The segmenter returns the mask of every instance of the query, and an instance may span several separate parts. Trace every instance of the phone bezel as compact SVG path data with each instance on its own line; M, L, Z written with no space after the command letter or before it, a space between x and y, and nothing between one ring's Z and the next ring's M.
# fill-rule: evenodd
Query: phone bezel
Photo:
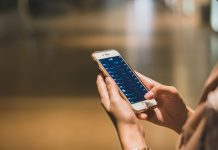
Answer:
M101 70L104 75L105 76L109 76L111 77L107 71L103 66L99 60L99 59L103 59L118 56L120 56L127 65L131 70L140 82L144 87L147 91L148 90L147 88L140 79L135 72L122 56L118 51L112 49L110 50L106 50L93 52L92 55L93 60L97 62L98 65L100 70ZM132 107L135 113L137 113L145 111L149 108L155 106L156 106L157 103L155 99L152 100L146 100L131 104L127 97L125 95L119 87L120 86L117 86L119 90L119 91L123 97L123 98L127 100L127 101ZM149 101L149 105L151 106L148 106L148 101Z

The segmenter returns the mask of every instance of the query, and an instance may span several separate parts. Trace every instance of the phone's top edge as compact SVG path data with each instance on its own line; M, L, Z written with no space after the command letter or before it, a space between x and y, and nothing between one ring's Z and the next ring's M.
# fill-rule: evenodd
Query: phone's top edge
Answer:
M105 50L98 50L93 52L93 53L97 53L109 51L114 51L119 52L117 50L113 49L109 49Z
M101 53L107 53L107 52L112 54L119 55L121 54L116 50L112 49L107 49L109 50L103 50L91 52L93 53L91 55L92 59L96 60L96 57L99 55L101 55Z

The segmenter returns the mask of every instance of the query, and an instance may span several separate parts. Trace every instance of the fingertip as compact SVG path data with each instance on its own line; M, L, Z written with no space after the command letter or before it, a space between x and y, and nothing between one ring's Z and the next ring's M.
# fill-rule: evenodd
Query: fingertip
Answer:
M97 79L100 79L101 77L101 75L99 73L97 76Z
M104 78L104 76L101 72L99 75L103 78Z
M147 120L148 116L148 115L144 113L139 113L141 114L137 114L137 117L142 120Z
M149 90L153 88L155 84L155 81L145 76L140 73L135 71L136 73L143 83L144 85L145 83L145 85Z
M108 91L110 97L113 98L117 99L117 97L120 98L119 92L117 87L115 83L111 77L106 77L105 82L106 80L106 84Z
M108 85L111 84L113 86L115 86L115 81L109 76L107 77L106 77L105 81Z
M110 84L111 80L110 77L106 77L105 81L106 81L107 84Z
M146 99L153 99L154 97L154 93L152 91L150 91L148 92L144 95L145 100Z
M99 74L98 73L96 81L97 83L103 80L103 77Z

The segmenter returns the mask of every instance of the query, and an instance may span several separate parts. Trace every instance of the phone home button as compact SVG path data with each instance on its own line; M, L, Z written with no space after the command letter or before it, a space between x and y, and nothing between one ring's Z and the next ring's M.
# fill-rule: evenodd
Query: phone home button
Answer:
M141 103L143 104L142 105L147 107L147 105L145 101Z

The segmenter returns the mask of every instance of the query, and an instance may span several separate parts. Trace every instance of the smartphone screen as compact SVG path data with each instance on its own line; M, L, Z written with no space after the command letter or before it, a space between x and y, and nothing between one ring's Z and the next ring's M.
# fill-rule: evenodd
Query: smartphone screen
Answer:
M121 56L116 56L114 57L106 58L98 60L100 61L100 62L106 70L116 83L120 89L132 105L133 104L145 100L144 95L148 92L146 88L144 86L139 80L133 72L125 62Z

